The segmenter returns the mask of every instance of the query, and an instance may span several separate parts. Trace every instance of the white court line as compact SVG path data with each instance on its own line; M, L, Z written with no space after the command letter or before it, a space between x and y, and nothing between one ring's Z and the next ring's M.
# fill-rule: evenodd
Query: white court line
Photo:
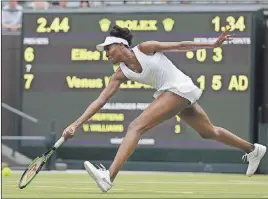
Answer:
M45 170L41 170L41 173L44 174L83 174L87 173L86 170L66 170L62 171L58 170L47 171ZM13 173L17 174L21 174L25 171L23 170L12 170ZM26 170L26 167L25 168Z
M250 183L248 184L255 183L263 183L261 182L266 183L263 181L252 181L248 179L248 182L246 179L245 181L239 180L230 180L230 182L239 183ZM268 178L267 179L268 181Z
M177 172L159 171L120 171L120 174L125 174L129 175L130 174L135 174L154 175L183 175L200 176L204 176L209 174L211 176L233 176L231 175L240 176L245 176L245 174L233 174L223 173L225 174L219 173L215 173L189 172ZM67 174L65 173L72 174L82 174L87 173L86 170L63 170L65 171L57 170L53 170L49 171L45 170L41 170L42 174ZM14 170L11 172L21 174L25 171L21 170Z
M159 193L180 194L199 194L203 195L201 194L208 195L215 195L215 192L212 193L212 192L197 191L193 192L183 192L172 190L169 191L165 190L161 190L159 191L155 191L155 193ZM255 196L261 194L267 194L265 193L253 193L237 192L231 192L227 191L225 192L221 191L217 191L217 194L226 194L247 195Z
M120 174L132 175L136 175L140 174L145 175L179 175L187 175L191 174L196 175L192 173L180 172L167 172L143 171L120 171ZM42 170L41 173L44 174L87 174L86 170L66 170L62 171L54 170L50 171ZM17 170L13 170L12 172L16 174L21 174L25 171Z
M88 187L87 189L87 187L81 188L83 187L78 187L72 188L72 187L56 186L43 186L29 185L29 187L34 188L57 188L55 189L59 188L62 189L66 189L81 190L96 190L97 188ZM112 189L114 190L119 191L123 191L126 189ZM10 187L14 187L14 185L4 185Z
M268 184L268 182L256 182L258 181L250 182L242 182L244 181L237 182L229 181L225 182L217 181L211 181L207 182L201 181L186 181L188 182L182 181L176 181L172 182L168 181L129 181L122 181L118 180L116 184L122 184L126 185L126 184L130 185L141 184L194 184L213 185L254 185L260 185L267 186ZM91 183L89 184L93 184L96 182L88 181L80 181L76 180L78 181L72 181L72 183L81 184L86 184ZM47 182L66 182L66 180L52 179L47 180ZM5 183L13 183L18 181L5 181ZM45 183L46 181L36 181L34 182L41 183Z
M129 184L201 184L214 185L214 184L221 185L266 185L267 187L268 183L266 182L251 183L245 182L246 183L238 182L240 183L233 182L229 182L211 181L207 182L201 181L176 181L172 182L168 181L137 181L133 182L123 181L118 181L118 183Z

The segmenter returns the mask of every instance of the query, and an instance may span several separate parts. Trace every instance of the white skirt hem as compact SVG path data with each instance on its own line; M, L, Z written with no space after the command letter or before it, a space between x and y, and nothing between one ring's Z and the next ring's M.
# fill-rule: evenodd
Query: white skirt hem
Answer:
M163 92L168 91L172 92L190 101L191 105L195 103L201 96L203 92L202 91L202 90L197 87L192 90L188 92L182 92L175 88L165 89L162 90L162 89L156 91L153 96L155 97L153 98L156 98L162 94Z

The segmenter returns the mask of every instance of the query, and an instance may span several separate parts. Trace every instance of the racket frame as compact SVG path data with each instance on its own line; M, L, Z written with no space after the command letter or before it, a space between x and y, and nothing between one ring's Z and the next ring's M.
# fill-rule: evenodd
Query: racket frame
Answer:
M61 137L55 144L54 146L45 153L40 156L37 157L31 162L27 168L23 173L20 179L18 186L21 189L25 188L36 176L43 167L47 161L60 145L65 141L63 137ZM29 170L36 162L36 161L41 158L43 158L43 159L40 165L36 170L34 176L28 181L30 182L26 182L25 185L21 186L22 181L25 176Z

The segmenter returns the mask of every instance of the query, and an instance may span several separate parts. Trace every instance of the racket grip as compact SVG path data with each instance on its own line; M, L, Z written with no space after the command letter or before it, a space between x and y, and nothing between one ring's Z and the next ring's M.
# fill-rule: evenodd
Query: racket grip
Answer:
M63 143L64 143L65 140L64 137L61 137L54 145L55 148L57 148Z

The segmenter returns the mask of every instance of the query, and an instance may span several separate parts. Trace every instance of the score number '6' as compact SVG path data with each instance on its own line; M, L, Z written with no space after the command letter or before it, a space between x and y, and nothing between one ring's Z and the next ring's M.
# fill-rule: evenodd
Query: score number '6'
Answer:
M24 52L24 60L29 63L33 62L35 58L34 51L35 50L31 47L27 47ZM34 74L24 74L24 79L25 81L24 88L27 90L31 88L32 82L34 78Z
M24 60L27 62L33 62L35 58L34 51L35 50L31 47L29 47L25 49L24 54Z

